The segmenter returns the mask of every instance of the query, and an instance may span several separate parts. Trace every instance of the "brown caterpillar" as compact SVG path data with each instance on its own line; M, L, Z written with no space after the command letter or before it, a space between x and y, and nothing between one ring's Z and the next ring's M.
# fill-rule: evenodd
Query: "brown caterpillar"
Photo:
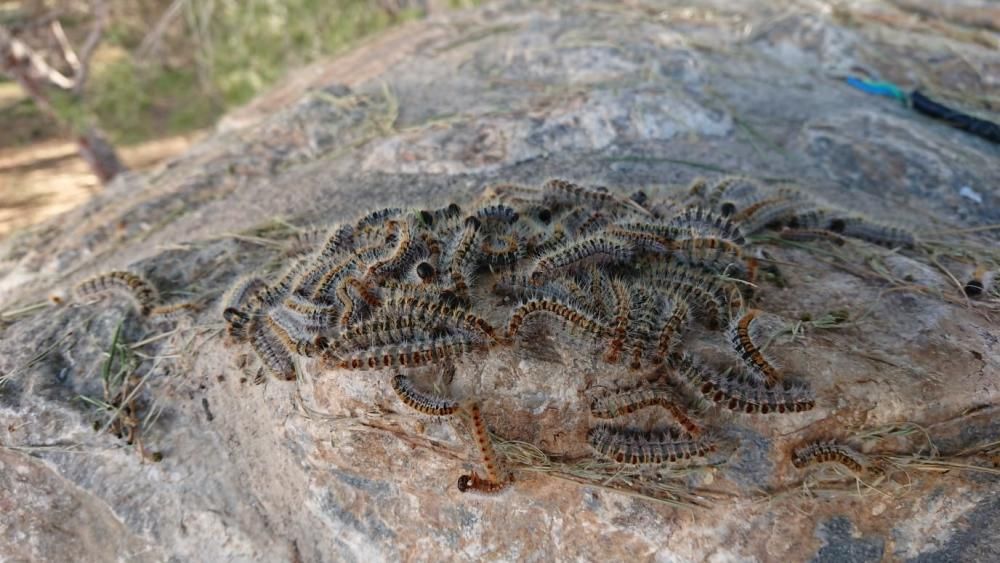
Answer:
M310 228L296 232L287 244L285 250L285 255L289 257L297 257L311 253L319 246L320 242L325 240L328 230L323 228Z
M392 368L410 368L433 364L468 353L484 349L484 345L475 339L453 336L400 343L393 345L372 347L348 352L340 355L330 352L324 353L325 363L334 367L351 370L370 370ZM332 350L341 348L337 340L331 343Z
M601 456L617 463L627 465L662 465L706 456L717 448L715 442L709 437L692 438L682 436L671 430L644 432L615 425L599 424L588 432L588 441L593 450Z
M739 375L725 377L704 367L687 355L673 355L670 359L671 366L675 368L682 380L687 382L703 395L718 405L729 410L748 414L795 413L811 410L815 405L815 401L808 389L804 387L784 384L769 388Z
M395 250L388 256L369 265L366 273L366 277L378 279L401 272L408 268L417 260L423 257L425 250L411 235L411 226L408 220L398 221L398 238Z
M891 248L897 247L912 248L916 246L916 238L914 234L902 228L882 224L860 217L839 217L831 220L827 228L833 232L847 237L860 239L870 243Z
M460 238L452 254L449 269L449 273L455 293L460 297L464 297L468 291L468 282L470 266L471 258L476 258L474 250L476 241L481 225L480 220L473 216L466 218L465 225Z
M635 371L641 368L642 359L646 354L647 346L653 341L654 326L660 313L662 303L660 297L643 287L637 286L633 288L632 303L632 309L629 314L629 327L627 335L628 348L631 352L631 359L629 363L629 369Z
M186 313L195 313L201 310L201 306L195 303L189 302L178 302L175 303L159 305L152 308L149 313L150 317L166 320L175 320Z
M265 318L267 325L278 338L287 350L302 356L311 357L320 352L325 345L326 339L314 333L311 333L285 309L277 309L268 313Z
M581 203L596 206L618 203L613 195L608 192L585 188L569 181L558 179L551 179L542 185L543 201L547 203L568 204Z
M407 295L398 295L391 298L381 310L385 316L394 314L402 318L412 316L419 321L429 325L440 324L448 325L457 321L463 328L480 334L491 340L499 340L495 330L486 320L459 307L452 308L446 304L417 296Z
M457 483L457 487L460 492L474 492L489 495L495 495L505 490L510 482L505 482L491 481L480 477L475 473L467 475L461 475Z
M296 371L292 357L269 326L253 320L248 328L249 342L267 370L278 379L289 381L296 379Z
M477 210L475 215L479 220L486 221L495 221L507 224L512 224L518 221L519 215L516 210L506 205L500 204L493 204L481 207Z
M721 281L707 272L699 270L674 262L652 265L642 279L665 294L675 295L679 299L693 302L700 310L709 314L708 323L711 328L722 326L728 321L729 297L735 290L727 291L727 287L732 285Z
M783 228L778 234L781 239L790 241L803 242L817 240L827 240L838 246L842 246L846 242L844 238L830 231L819 229L787 228Z
M126 271L109 271L85 280L76 285L73 290L74 299L80 302L93 300L114 293L124 294L132 298L142 316L147 316L156 305L159 299L156 289L146 280L140 276Z
M680 333L683 326L687 321L690 313L689 307L685 301L675 298L670 301L672 308L668 310L669 316L666 315L658 332L658 344L653 361L656 364L662 363L669 354Z
M403 403L421 413L433 416L446 416L451 415L458 411L461 406L455 401L418 390L409 378L401 374L396 374L391 381L392 388Z
M816 442L795 450L791 461L795 467L801 469L811 465L819 465L829 463L837 464L846 468L859 477L867 474L878 476L885 472L882 468L868 462L867 458L848 446L831 441L829 442Z
M678 424L682 426L689 435L697 437L701 435L702 429L700 425L688 416L684 408L679 404L680 398L676 396L667 388L653 387L649 388L628 390L597 399L591 403L591 413L595 418L604 419L612 419L621 417L646 408L657 406L667 410Z
M633 254L631 247L603 235L595 235L553 250L539 257L531 271L531 277L536 283L540 283L545 279L553 276L556 271L571 268L590 263L621 263L631 261Z
M513 267L521 255L521 248L516 237L512 236L503 236L498 239L504 244L501 246L495 246L489 241L484 241L480 249L480 253L481 257L480 262L483 266L490 270Z
M751 371L761 377L767 387L771 387L777 384L781 379L781 374L769 359L765 356L754 342L751 333L751 326L761 311L750 309L741 317L734 322L730 328L729 339L734 349Z
M604 361L614 364L619 361L621 351L624 345L632 309L632 301L633 293L623 280L613 280L611 284L615 300L615 316L611 324L611 338L608 349L604 355Z
M491 438L482 416L479 404L473 401L468 401L463 408L464 412L468 415L473 435L481 454L487 481L497 483L504 481L495 451L493 447Z
M542 297L528 300L512 311L507 330L507 339L513 339L526 319L533 314L546 313L560 317L566 322L598 337L605 336L606 332L602 323L598 322L594 317L575 305L556 298Z

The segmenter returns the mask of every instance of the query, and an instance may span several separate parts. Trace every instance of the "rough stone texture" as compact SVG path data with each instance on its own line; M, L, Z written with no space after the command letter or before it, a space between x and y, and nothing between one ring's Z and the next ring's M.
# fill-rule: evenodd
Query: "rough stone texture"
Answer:
M785 365L806 377L820 400L816 411L787 418L737 418L724 422L739 444L725 465L697 477L695 484L737 496L695 512L525 472L511 491L496 499L463 496L454 489L456 476L477 459L460 427L414 417L395 400L383 374L322 373L305 361L303 382L252 386L223 345L214 306L144 348L145 400L163 413L144 433L146 447L164 453L162 463L143 462L115 436L94 432L95 413L78 396L100 397L102 356L122 318L129 343L173 329L140 322L125 304L51 308L5 316L0 361L7 383L0 390L0 558L7 560L258 561L499 559L872 561L877 560L998 560L1000 493L997 477L979 472L913 473L911 483L879 493L809 497L793 494L800 477L787 461L790 450L803 441L913 420L929 429L942 453L993 440L1000 434L992 406L1000 399L1000 332L986 305L904 291L878 296L885 283L832 269L809 252L780 250L788 287L764 286L762 307L791 319L837 309L874 312L864 324L837 331L812 331L780 347ZM929 231L1000 222L998 147L844 86L837 76L860 67L902 84L919 84L995 108L1000 71L995 15L964 2L939 13L931 1L888 3L672 3L503 5L405 26L337 61L293 73L286 86L230 117L220 132L153 174L123 176L90 204L4 243L0 297L8 313L94 272L125 267L145 273L165 294L213 302L235 277L271 263L281 255L266 239L234 236L279 217L298 225L332 223L374 206L468 202L490 181L532 182L558 176L630 190L656 190L724 171L795 180L830 200ZM454 391L482 395L487 422L501 436L530 438L550 452L579 449L583 422L564 418L600 364L571 348L559 348L557 362L505 353L458 369ZM905 257L888 257L893 272L945 294L955 289L936 269ZM880 444L891 452L919 447L913 436ZM982 196L981 204L958 195L966 185ZM772 503L754 501L763 489L776 493ZM986 406L976 414L948 423L968 408Z

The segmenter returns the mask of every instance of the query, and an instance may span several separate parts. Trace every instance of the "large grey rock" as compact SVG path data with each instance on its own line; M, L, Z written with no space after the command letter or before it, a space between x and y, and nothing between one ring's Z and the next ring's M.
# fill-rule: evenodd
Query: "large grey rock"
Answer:
M1000 221L998 147L849 88L836 77L857 66L901 83L943 87L968 100L988 100L1000 80L996 33L971 26L967 10L925 21L888 3L829 4L718 2L698 5L592 4L501 5L404 26L342 58L292 74L286 85L229 117L218 133L152 174L124 176L88 205L4 243L0 294L5 312L0 364L7 381L0 392L0 560L112 560L293 561L397 559L776 560L997 560L998 478L982 471L906 472L910 481L875 491L803 494L788 454L806 439L844 437L887 425L920 424L945 455L996 439L995 406L1000 395L1000 342L995 301L966 304L939 270L907 257L880 255L894 274L931 288L922 292L887 292L884 279L850 275L807 252L777 249L788 287L763 283L761 307L790 319L841 309L873 313L849 329L813 331L780 345L788 368L805 375L818 397L817 410L787 418L733 418L722 421L736 444L725 464L692 477L691 485L723 494L704 509L688 510L524 471L513 489L497 499L463 496L453 486L459 473L477 462L470 441L459 425L424 420L404 410L386 386L387 373L350 376L303 362L303 381L253 386L222 342L216 299L237 276L278 264L283 220L299 225L333 223L377 206L467 203L490 181L538 182L556 176L655 193L721 171L795 180L826 199L929 232ZM582 381L605 367L564 346L553 362L506 352L459 366L454 391L481 397L489 425L501 436L529 440L552 452L583 453ZM142 347L143 402L162 413L142 434L146 448L164 455L156 464L92 425L103 420L79 396L100 397L104 356L122 319L124 342L163 335ZM142 272L167 295L203 300L213 307L174 325L145 324L123 303L42 308L11 314L95 272L126 268ZM924 434L915 431L877 444L886 451L916 451ZM934 13L932 3L910 1L899 5ZM959 195L965 186L979 195L981 202Z

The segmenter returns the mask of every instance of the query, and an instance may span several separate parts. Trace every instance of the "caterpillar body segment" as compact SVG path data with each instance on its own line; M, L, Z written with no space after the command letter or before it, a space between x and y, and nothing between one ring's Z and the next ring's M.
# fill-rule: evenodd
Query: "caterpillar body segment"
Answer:
M411 380L403 374L396 374L391 381L392 388L403 403L414 410L427 415L440 417L455 414L460 408L459 402L442 397L417 389Z
M707 436L695 438L670 430L644 432L610 424L599 424L591 429L588 435L588 441L592 449L600 456L619 464L636 466L643 465L660 465L681 462L695 458L705 457L717 448L715 441Z

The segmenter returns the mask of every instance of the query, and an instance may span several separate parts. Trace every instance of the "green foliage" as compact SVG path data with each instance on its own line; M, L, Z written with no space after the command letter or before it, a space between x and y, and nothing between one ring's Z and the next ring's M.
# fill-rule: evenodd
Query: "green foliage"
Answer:
M392 14L370 0L206 0L188 3L159 39L158 50L140 61L134 56L155 22L172 2L164 0L143 19L134 13L114 15L94 63L83 100L68 93L53 93L53 107L71 129L96 122L117 143L132 143L210 126L225 110L244 103L277 82L290 70L344 50L359 40L395 23L421 15L415 9ZM469 0L456 0L454 5L469 5ZM87 21L73 23L86 27Z

